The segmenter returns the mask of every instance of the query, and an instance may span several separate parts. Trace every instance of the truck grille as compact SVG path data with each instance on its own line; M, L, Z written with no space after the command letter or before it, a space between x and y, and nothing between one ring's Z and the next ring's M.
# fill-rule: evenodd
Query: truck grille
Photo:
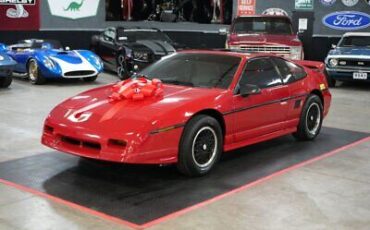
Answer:
M348 67L365 68L370 68L370 60L363 60L339 59L338 64L338 66L343 67Z
M253 53L273 53L286 54L290 54L290 47L282 46L247 46L241 45L240 48L242 50Z

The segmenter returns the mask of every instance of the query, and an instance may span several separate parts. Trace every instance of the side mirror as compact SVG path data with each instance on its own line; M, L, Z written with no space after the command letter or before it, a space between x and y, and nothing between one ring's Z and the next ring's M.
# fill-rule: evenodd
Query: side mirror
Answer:
M219 34L222 35L227 35L228 33L228 32L227 28L220 28L219 30Z
M331 46L332 50L333 49L337 48L337 45L333 44Z
M249 95L259 94L261 91L261 90L257 85L247 84L245 85L241 85L240 88L240 95L243 97L245 97Z

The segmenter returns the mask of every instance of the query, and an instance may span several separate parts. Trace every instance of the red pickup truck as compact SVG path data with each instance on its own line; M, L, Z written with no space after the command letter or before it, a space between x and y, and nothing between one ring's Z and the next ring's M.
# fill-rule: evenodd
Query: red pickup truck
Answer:
M226 47L228 49L237 49L252 53L273 53L286 58L296 60L303 60L304 56L302 43L299 39L297 35L293 32L292 25L290 18L286 16L262 15L255 15L251 16L237 17L230 26L230 30L227 36Z

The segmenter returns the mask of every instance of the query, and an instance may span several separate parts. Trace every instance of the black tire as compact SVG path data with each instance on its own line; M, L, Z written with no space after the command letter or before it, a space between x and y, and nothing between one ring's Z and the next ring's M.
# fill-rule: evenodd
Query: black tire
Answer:
M188 176L201 176L207 174L213 167L220 157L223 149L223 136L221 127L218 121L212 117L205 115L198 115L193 118L186 124L180 141L178 159L177 167L180 172Z
M35 59L31 59L28 63L27 67L28 77L31 83L35 85L41 85L45 83L46 81L46 80L43 76L39 68L38 69L38 64L36 60Z
M332 78L329 74L326 74L326 76L329 87L334 88L336 85L336 80Z
M83 81L88 82L94 82L97 78L98 76L97 75L95 76L82 78Z
M8 88L12 82L12 77L0 77L0 88Z
M298 127L296 132L292 135L298 140L304 141L311 140L315 139L320 132L322 124L323 118L323 106L320 97L314 94L310 94L307 99L303 107Z
M119 79L124 80L129 78L130 77L129 74L127 63L126 63L124 54L120 54L117 58L117 74L119 78Z

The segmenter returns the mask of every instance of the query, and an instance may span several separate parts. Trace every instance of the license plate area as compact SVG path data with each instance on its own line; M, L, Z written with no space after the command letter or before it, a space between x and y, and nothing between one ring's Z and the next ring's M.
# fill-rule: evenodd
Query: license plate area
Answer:
M363 72L354 72L353 75L353 79L360 80L367 80L368 74L369 73Z

